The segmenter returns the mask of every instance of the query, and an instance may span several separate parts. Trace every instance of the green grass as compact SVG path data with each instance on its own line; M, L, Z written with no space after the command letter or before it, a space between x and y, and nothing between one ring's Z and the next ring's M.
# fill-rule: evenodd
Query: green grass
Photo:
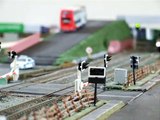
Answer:
M107 50L108 45L109 41L114 40L119 40L121 41L131 37L131 33L129 28L125 21L115 21L111 23L104 26L103 28L91 35L87 38L78 44L76 45L72 48L60 55L61 56L57 59L55 64L63 64L65 62L69 62L75 59L77 59L84 56L88 56L87 55L85 51L86 47L90 46L91 47L93 48L93 54L96 53L101 52L99 51Z
M8 82L6 78L0 78L0 85L4 85L8 84Z
M4 62L8 61L8 56L5 52L5 49L2 49L0 53L0 63L6 63Z
M60 57L56 60L56 64L63 64L65 62L69 62L75 59L77 59L84 56L88 56L87 55L85 51L86 47L90 46L91 47L93 48L93 54L102 51L107 50L108 45L109 41L114 40L124 40L131 37L131 33L129 28L125 21L115 21L111 23L104 26L104 27L93 34L89 36L84 40L78 44L76 45L72 48L60 55ZM7 61L8 60L7 55L4 54L4 50L3 49L0 53L0 62L2 63ZM48 37L43 40L50 40L50 37ZM54 35L55 34L51 35L53 37Z

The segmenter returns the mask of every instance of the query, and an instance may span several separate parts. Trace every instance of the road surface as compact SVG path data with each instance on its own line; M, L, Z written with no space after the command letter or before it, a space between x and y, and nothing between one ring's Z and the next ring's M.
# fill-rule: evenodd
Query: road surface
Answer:
M131 102L126 106L123 108L118 112L112 115L108 120L160 120L160 84L157 85L150 90L145 93L141 96L135 100Z
M55 35L50 36L48 39L49 40L46 40L22 52L21 54L30 55L34 60L35 58L36 64L45 65L52 65L55 59L59 57L60 54L67 50L71 48L78 43L86 38L90 35L98 30L104 26L106 24L111 22L109 21L89 21L85 27L75 32L65 33L59 33Z

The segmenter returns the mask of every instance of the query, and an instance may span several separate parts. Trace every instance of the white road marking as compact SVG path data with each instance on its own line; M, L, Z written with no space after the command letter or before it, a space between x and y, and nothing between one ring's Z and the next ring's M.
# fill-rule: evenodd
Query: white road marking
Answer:
M130 96L118 95L97 95L100 97L116 97L129 98L133 98L135 96Z
M143 93L142 91L141 93L140 93L132 98L128 103L129 104L134 100L141 96Z

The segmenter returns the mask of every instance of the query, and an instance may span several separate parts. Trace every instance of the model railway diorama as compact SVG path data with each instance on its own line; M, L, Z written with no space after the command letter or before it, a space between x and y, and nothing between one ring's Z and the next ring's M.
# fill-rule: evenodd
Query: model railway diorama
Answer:
M53 27L43 27L25 26L25 24L17 23L0 23L0 106L0 120L92 120L104 120L115 114L114 112L123 110L135 103L146 93L144 98L152 88L159 86L160 80L160 42L159 38L160 33L158 29L151 30L150 28L146 28L136 21L134 27L127 23L127 20L93 20L88 18L87 6L74 6L72 7L64 7L59 10L59 23L58 32L53 32ZM5 38L10 39L15 38L19 40L15 40L7 42ZM137 107L136 110L142 110Z

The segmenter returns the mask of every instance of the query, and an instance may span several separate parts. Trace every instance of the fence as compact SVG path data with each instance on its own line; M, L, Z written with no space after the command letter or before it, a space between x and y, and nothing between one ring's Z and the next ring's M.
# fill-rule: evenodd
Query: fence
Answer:
M138 69L138 70L135 71L135 77L136 81L143 79L145 77L154 71L158 71L156 70L160 69L160 61L157 62L153 64L149 65L148 65ZM131 71L128 75L128 76L127 87L128 85L133 83L133 74Z
M84 90L79 93L73 94L63 98L62 101L58 101L54 102L52 106L48 107L49 108L45 107L41 108L41 110L37 111L32 111L30 114L23 116L19 119L17 120L61 120L67 117L69 117L73 115L75 113L92 104L94 100L94 96L93 92L89 92L88 90Z

